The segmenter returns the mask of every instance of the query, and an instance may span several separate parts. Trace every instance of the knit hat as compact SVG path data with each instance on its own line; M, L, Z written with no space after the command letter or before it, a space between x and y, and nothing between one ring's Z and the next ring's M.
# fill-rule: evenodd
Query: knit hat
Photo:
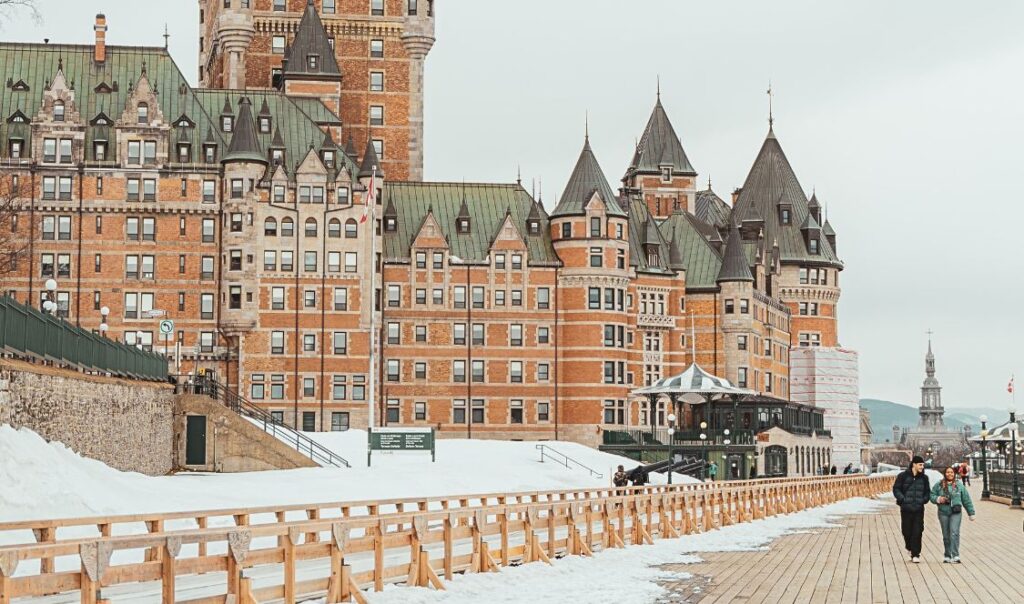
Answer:
M919 455L915 455L911 460L911 464L913 464L924 463L924 459L920 456Z

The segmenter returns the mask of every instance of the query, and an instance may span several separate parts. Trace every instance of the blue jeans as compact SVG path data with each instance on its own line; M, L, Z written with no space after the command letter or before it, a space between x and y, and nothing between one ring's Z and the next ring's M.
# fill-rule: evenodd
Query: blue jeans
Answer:
M940 510L937 514L943 537L944 553L944 558L952 558L959 557L960 530L963 512L955 514L949 513L944 513Z

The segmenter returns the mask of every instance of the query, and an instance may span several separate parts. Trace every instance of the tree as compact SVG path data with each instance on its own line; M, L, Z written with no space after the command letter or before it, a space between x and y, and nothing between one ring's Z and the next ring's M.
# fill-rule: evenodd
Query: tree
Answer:
M28 194L27 186L21 181L15 186L12 176L6 175L0 182L0 284L6 284L7 277L17 274L20 266L26 259L29 241L23 234L30 227L27 223L21 225L21 221L26 221L28 217L24 209L24 195Z
M37 6L37 0L0 0L0 17L4 20L9 19L11 15L18 11L22 11L27 12L32 19L37 22L41 20L41 15Z

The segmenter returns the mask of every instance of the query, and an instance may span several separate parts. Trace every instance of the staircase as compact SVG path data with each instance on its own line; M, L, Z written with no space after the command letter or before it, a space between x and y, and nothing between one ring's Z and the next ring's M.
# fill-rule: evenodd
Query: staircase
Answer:
M196 394L207 394L241 416L247 418L255 425L322 467L352 467L348 461L310 438L304 434L276 421L267 411L249 401L211 377L197 375L195 383Z

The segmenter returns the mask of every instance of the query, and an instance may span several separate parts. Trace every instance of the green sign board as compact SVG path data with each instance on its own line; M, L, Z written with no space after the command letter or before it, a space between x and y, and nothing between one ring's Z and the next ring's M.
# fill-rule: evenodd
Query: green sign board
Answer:
M433 429L426 431L403 431L397 430L375 431L371 427L368 431L368 466L370 465L373 451L431 451L432 461L436 461L435 436Z

